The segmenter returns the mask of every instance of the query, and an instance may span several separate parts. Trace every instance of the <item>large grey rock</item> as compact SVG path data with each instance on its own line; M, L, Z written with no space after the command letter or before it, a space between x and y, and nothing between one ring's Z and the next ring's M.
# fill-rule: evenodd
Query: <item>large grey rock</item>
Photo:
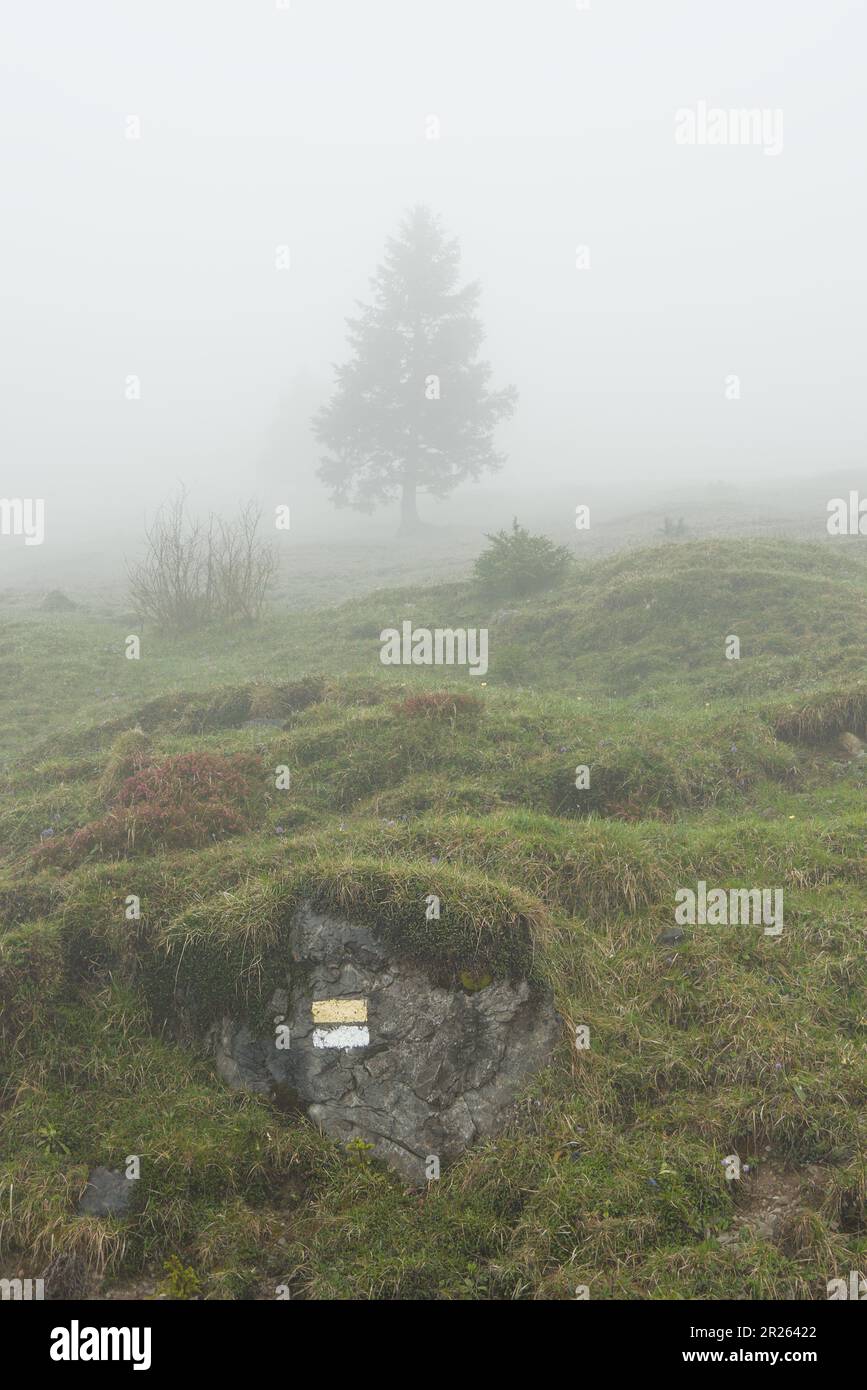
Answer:
M265 1093L292 1094L326 1133L344 1144L359 1138L410 1181L424 1182L427 1157L436 1156L442 1164L459 1156L471 1142L498 1130L521 1084L547 1063L562 1027L549 993L524 981L496 981L475 991L442 987L419 965L393 955L369 928L303 909L292 924L286 989L273 997L274 1035L258 1037L243 1020L223 1019L211 1032L217 1068L229 1085ZM357 1047L316 1046L312 1002L333 999L366 1000L369 1044ZM289 1047L277 1046L278 1025L290 1028Z

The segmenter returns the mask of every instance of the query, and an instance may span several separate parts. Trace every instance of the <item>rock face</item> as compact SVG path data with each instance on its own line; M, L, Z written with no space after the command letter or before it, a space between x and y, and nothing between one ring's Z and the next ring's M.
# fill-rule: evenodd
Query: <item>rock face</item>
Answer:
M562 1027L549 995L524 981L497 981L476 990L442 988L418 964L394 957L369 928L302 909L292 925L288 988L273 997L274 1034L256 1037L245 1023L226 1018L211 1031L218 1070L228 1084L265 1093L289 1091L328 1135L344 1143L360 1139L411 1182L425 1182L427 1158L436 1157L442 1164L457 1157L477 1138L495 1133L522 1083L547 1063Z

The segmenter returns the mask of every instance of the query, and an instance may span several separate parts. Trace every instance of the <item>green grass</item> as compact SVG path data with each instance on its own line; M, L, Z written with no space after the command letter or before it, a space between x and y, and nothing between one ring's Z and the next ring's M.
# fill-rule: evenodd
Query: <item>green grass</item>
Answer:
M206 634L182 645L145 632L141 662L124 660L122 627L79 614L4 624L0 738L7 754L0 819L0 1274L48 1272L55 1291L102 1291L143 1278L156 1286L175 1257L207 1297L273 1298L282 1284L297 1298L571 1298L583 1283L595 1298L824 1298L826 1280L863 1265L867 1239L864 1129L867 875L864 759L849 760L835 742L844 730L866 736L867 569L851 547L708 542L616 556L580 570L555 591L503 611L468 585L371 594L335 609L271 619L256 631ZM566 1026L552 1064L529 1084L505 1133L468 1153L422 1193L326 1139L292 1109L226 1090L202 1051L202 1029L226 1008L258 1016L279 977L289 920L302 900L366 921L444 980L521 973L551 984ZM258 810L247 831L195 848L126 845L63 868L33 854L47 828L55 841L104 816L137 749L159 762L185 753L248 754ZM656 939L673 921L675 891L700 879L725 887L784 887L786 929L778 940L750 927L690 928L677 948ZM406 617L423 626L490 625L491 668L483 683L463 673L380 667L378 632ZM721 1160L732 1153L804 1186L803 1210L770 1236L753 1220L749 1181L726 1184ZM75 1216L89 1167L122 1167L129 1153L144 1159L134 1210L122 1221ZM481 707L411 714L407 694L448 689L480 697ZM741 662L724 660L727 634L742 638ZM441 897L441 921L425 921L426 894ZM571 1045L577 1024L590 1026L590 1050ZM125 919L127 894L141 897L141 920ZM291 789L274 788L276 766L291 768ZM591 788L575 790L577 765L591 767Z

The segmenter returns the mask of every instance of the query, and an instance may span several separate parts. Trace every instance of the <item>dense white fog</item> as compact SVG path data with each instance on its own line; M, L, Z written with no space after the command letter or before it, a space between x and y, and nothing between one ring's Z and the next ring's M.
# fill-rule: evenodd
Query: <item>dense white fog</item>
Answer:
M2 32L2 442L4 496L45 497L54 556L98 536L100 549L134 540L160 500L182 481L195 507L227 506L250 494L291 503L297 542L390 526L391 514L335 514L318 480L308 411L330 395L333 363L346 360L345 325L407 207L426 202L461 243L464 278L479 280L492 386L516 385L519 408L498 433L505 469L422 509L426 520L488 526L517 511L528 516L603 493L624 509L687 487L831 474L855 487L863 473L864 171L864 7L850 0L713 7L690 0L438 0L208 0L51 3L5 9ZM680 143L685 112L765 112L765 134L749 143ZM33 569L52 560L47 553L15 560Z

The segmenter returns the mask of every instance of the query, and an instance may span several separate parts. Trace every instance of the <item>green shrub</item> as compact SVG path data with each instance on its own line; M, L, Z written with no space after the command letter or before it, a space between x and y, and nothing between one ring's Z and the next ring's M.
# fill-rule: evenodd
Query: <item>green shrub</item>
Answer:
M511 532L502 531L486 537L492 544L475 560L474 578L489 593L504 596L522 596L551 587L562 579L571 563L571 554L565 547L557 546L545 536L531 534L524 528L519 526L515 517Z
M177 1255L173 1255L162 1264L166 1275L156 1288L158 1296L174 1300L186 1300L198 1298L200 1289L200 1279L191 1266L184 1267Z

